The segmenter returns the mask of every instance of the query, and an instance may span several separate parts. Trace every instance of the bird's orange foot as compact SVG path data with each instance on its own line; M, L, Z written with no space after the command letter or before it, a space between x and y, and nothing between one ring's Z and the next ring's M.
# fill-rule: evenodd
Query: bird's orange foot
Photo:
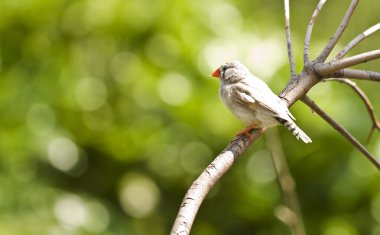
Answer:
M257 127L254 125L250 125L248 126L242 130L237 133L236 136L239 136L244 134L245 135L251 139L255 138L253 137L254 136L250 134L249 131Z

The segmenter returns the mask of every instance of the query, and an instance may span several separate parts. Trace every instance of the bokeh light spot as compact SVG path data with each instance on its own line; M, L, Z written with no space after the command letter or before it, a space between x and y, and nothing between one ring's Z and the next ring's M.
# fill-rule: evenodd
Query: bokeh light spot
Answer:
M105 26L111 23L112 19L113 19L115 10L117 5L115 0L109 0L105 1L101 0L93 0L91 1L87 1L87 5L85 8L86 12L85 13L85 17L87 25L86 26L90 29L100 26Z
M78 103L79 106L84 110L89 111L93 111L99 108L106 102L107 94L107 90L103 82L97 79L93 78L86 78L81 80L77 86L76 91L76 99Z
M286 50L283 50L282 41L278 37L258 38L258 36L246 34L236 38L233 40L226 38L215 40L207 44L198 58L198 67L203 73L210 74L210 70L214 69L226 62L235 60L239 60L247 66L254 74L267 81L286 63Z
M246 52L244 56L245 60L252 69L255 74L263 79L269 80L268 78L272 77L286 62L286 51L283 47L282 37L271 37L269 38L261 38L254 42L251 42L247 48Z
M327 221L324 231L320 234L325 235L337 235L335 234L344 235L356 235L358 234L355 227L351 226L353 225L349 223L341 218L337 217L333 218L331 218L331 219Z
M48 157L52 165L56 168L62 171L69 171L74 168L79 161L79 152L77 147L75 143L70 140L70 139L62 137L61 137L53 139L49 142L47 153L48 151Z
M219 67L222 64L229 61L237 60L240 54L238 47L233 41L227 40L214 40L209 43L204 49L198 58L198 64L199 69L204 72L203 73L208 75L212 73L212 71Z
M29 109L27 114L26 121L28 127L30 131L34 134L39 136L43 136L51 132L53 129L55 125L56 121L55 115L53 111L48 105L44 104L33 104Z
M178 60L178 56L180 48L178 41L173 37L169 35L163 35L165 34L161 35L158 35L152 38L148 43L146 47L146 52L149 59L155 64L162 67L166 67L173 63L174 61Z
M246 169L246 171L250 179L255 182L264 184L273 181L276 177L270 157L270 153L264 149L253 154L248 161Z
M379 193L372 199L371 206L371 212L374 219L375 217L375 219L379 224L380 222L380 193Z
M164 102L170 105L177 106L184 104L189 98L191 94L192 90L191 84L189 82L186 78L179 74L168 74L164 76L164 77L160 82L158 87L158 91L161 98Z
M131 96L132 94L133 99L137 105L146 109L150 109L155 107L158 106L159 100L160 102L158 95L154 92L151 90L155 88L151 88L147 85L142 82L139 83L135 83L131 88L132 88ZM143 78L148 81L152 79L152 78L146 76Z
M346 228L337 226L333 226L335 227L330 227L324 231L323 235L338 235L336 234L343 235L349 235L353 234L349 232Z
M70 226L75 228L83 225L85 221L86 212L85 210L85 206L83 200L77 196L73 195L65 195L57 199L54 208L54 213L57 219L64 225Z
M207 161L211 159L210 158L212 153L209 147L205 144L201 142L192 142L187 144L181 149L180 154L180 160L182 167L186 170L191 173L198 173L207 166Z
M142 63L139 57L132 53L128 52L123 52L116 54L113 58L111 62L111 72L113 76L118 82L125 83L130 83L137 80L141 77L143 70Z
M136 218L142 218L148 215L153 212L159 201L159 190L155 183L148 177L144 175L136 173L130 173L124 177L121 183L119 194L119 199L123 209L128 214Z
M98 233L100 233L104 231L108 227L110 220L110 216L108 211L101 203L94 201L92 202L87 202L86 205L86 215L87 215L83 225L84 228L91 232Z
M152 24L157 23L156 19L160 16L165 5L165 1L138 0L130 0L126 2L125 6L124 11L120 12L122 13L121 17L124 18L125 22L132 27L137 30L142 30Z
M225 37L229 35L232 37L235 37L235 35L240 33L241 26L243 21L240 12L233 6L229 4L223 3L219 3L213 7L213 9L210 13L210 27L214 32L222 37Z
M57 198L54 207L54 214L57 219L64 227L79 228L83 228L90 232L96 233L100 233L104 231L108 227L110 219L109 213L105 207L100 203L96 201L87 201L76 195L70 194L64 194Z

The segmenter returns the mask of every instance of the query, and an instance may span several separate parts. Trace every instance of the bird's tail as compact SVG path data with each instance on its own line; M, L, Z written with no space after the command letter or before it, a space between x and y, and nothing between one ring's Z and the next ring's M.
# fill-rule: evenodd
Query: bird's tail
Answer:
M292 120L288 120L280 118L277 118L278 121L289 130L290 130L293 134L298 140L300 139L305 143L311 143L312 141L309 136L302 131Z

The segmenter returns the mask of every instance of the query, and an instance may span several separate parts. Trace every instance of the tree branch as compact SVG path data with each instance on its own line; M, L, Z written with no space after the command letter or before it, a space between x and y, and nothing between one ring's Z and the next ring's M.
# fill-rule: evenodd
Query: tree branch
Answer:
M319 60L310 62L310 53L309 48L312 29L318 15L326 0L320 0L320 1L310 20L307 30L304 43L304 60L305 64L301 74L293 77L294 70L291 66L291 72L292 76L288 83L279 96L282 100L286 102L288 107L300 99L309 106L345 137L357 148L380 170L380 164L353 136L326 114L311 100L305 95L311 88L322 80L333 75L345 76L350 75L358 79L374 80L379 81L380 73L348 69L345 68L375 59L380 58L380 50L376 50L351 57L328 63L322 63L327 57L343 32L346 27L350 17L359 0L353 0L338 30L325 48L319 56ZM230 168L239 157L245 152L252 142L261 136L263 130L254 129L249 132L254 136L253 141L244 135L235 138L231 142L203 172L193 183L186 195L184 199L172 229L171 235L187 235L190 231L197 212L206 195L216 183ZM286 26L289 58L292 67L292 54L290 38L290 27ZM284 0L287 9L288 1ZM290 11L285 8L285 14ZM288 22L289 17L285 16Z
M320 54L315 61L320 62L324 62L340 38L344 31L347 27L349 21L356 7L359 2L359 0L352 0L351 4L347 10L345 15L340 25L334 35L329 41L328 43Z
M198 210L205 197L209 191L215 184L228 170L233 164L247 149L253 142L245 135L237 137L233 140L231 142L193 183L187 192L182 203L179 211L171 231L171 235L188 235L189 233ZM316 84L319 79L315 78L315 73L310 74L306 71L312 72L312 70L308 69L294 79L291 79L282 93L280 97L290 106L306 93L310 88ZM253 140L255 140L261 136L262 132L258 129L254 129L249 133L254 137ZM293 85L297 82L297 86Z
M324 81L336 81L340 82L349 86L357 93L364 103L370 116L372 121L372 125L370 133L368 137L367 138L367 143L369 142L374 131L376 129L380 131L380 123L377 118L375 114L373 106L370 101L369 99L363 91L356 84L356 83L348 79L342 78L333 78L329 79L325 79Z
M378 72L361 70L349 69L342 69L330 74L325 75L324 77L327 78L347 78L363 80L368 80L373 81L380 82L380 73Z
M336 55L335 60L338 60L342 58L354 47L360 42L364 39L366 38L377 31L380 30L380 23L377 24L366 30L355 38L350 42Z
M328 115L313 101L307 96L304 96L301 100L320 116L343 136L353 144L359 151L363 153L372 164L379 170L380 170L380 162L373 156L368 151L365 147L350 134L347 130Z
M290 15L289 4L289 0L284 0L285 18L285 25L286 37L288 53L289 63L290 67L290 71L291 77L297 76L296 75L295 68L295 64L292 49L291 37L290 24Z
M172 228L171 235L180 235L189 234L194 220L198 210L206 195L215 184L229 169L234 163L247 149L255 140L261 136L262 132L260 129L254 129L249 132L253 137L252 141L245 135L238 136L226 147L202 173L193 183L187 192L182 203L176 219Z
M304 64L306 64L310 62L310 41L313 28L315 21L319 14L326 1L327 0L320 0L320 1L317 6L312 15L307 28L304 43L304 50L303 48L304 54Z
M283 199L286 206L282 206L277 208L275 212L276 216L287 225L289 226L291 230L293 235L306 235L301 211L297 194L295 189L296 185L294 179L290 173L286 158L284 154L280 138L279 137L277 129L274 128L267 132L266 131L265 140L266 144L268 148L271 153L271 157L274 169L276 173L278 182L283 195Z
M364 53L354 56L342 59L337 61L333 61L328 63L315 63L313 67L316 72L320 75L323 76L337 71L341 69L368 62L369 61L380 58L380 50L375 50L368 52Z

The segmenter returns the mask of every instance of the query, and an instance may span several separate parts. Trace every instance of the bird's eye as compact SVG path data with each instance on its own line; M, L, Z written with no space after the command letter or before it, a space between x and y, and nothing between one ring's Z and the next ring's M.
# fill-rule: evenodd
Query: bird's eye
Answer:
M227 70L227 66L223 65L225 66L220 67L219 71L220 69L220 78L223 79L224 79L225 75L225 71Z

